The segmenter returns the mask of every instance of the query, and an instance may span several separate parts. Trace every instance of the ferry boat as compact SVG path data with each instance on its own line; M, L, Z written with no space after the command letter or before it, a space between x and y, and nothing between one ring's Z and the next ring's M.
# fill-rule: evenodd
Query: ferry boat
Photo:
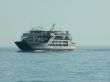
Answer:
M29 32L23 33L22 37L21 35L21 39L20 41L16 41L15 43L19 48L20 49L23 51L27 51L28 49L28 51L32 50L30 51L39 50L73 50L75 48L75 44L76 43L72 42L71 33L70 35L68 31L61 31L53 30L55 25L54 23L52 27L50 30L43 30L43 29L42 27L38 28L40 27L32 28Z

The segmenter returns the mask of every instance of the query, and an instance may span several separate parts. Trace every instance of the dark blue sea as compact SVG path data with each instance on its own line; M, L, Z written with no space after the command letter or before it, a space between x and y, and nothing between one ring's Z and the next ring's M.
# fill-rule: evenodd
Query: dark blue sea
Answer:
M110 47L103 46L97 47L90 46L88 47L76 47L76 49L72 51L44 51L26 52L20 52L18 48L0 48L0 82L110 82Z

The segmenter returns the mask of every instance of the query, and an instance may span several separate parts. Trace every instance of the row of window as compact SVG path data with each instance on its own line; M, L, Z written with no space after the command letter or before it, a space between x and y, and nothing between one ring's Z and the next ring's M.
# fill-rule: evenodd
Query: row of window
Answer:
M67 36L63 37L65 36L57 36L53 39L58 40L69 40L69 37Z
M68 43L68 41L54 41L51 43Z
M50 36L35 36L38 38L50 38Z
M33 36L35 37L31 36L28 36L28 38L35 38L33 37L38 38L50 38L50 36Z
M49 46L68 46L68 44L49 44Z

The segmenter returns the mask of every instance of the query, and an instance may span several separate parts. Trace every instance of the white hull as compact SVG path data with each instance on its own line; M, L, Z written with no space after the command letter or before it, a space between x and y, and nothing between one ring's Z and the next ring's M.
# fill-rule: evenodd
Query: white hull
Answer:
M39 44L33 43L35 44L30 44L31 48L33 48L35 50L74 50L75 48L75 46L74 45L62 46L50 46L46 43Z

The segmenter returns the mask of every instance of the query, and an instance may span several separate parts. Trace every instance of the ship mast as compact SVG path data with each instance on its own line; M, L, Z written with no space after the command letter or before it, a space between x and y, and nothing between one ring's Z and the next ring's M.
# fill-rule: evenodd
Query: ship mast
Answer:
M51 32L54 28L55 24L53 24L52 28L50 30Z

